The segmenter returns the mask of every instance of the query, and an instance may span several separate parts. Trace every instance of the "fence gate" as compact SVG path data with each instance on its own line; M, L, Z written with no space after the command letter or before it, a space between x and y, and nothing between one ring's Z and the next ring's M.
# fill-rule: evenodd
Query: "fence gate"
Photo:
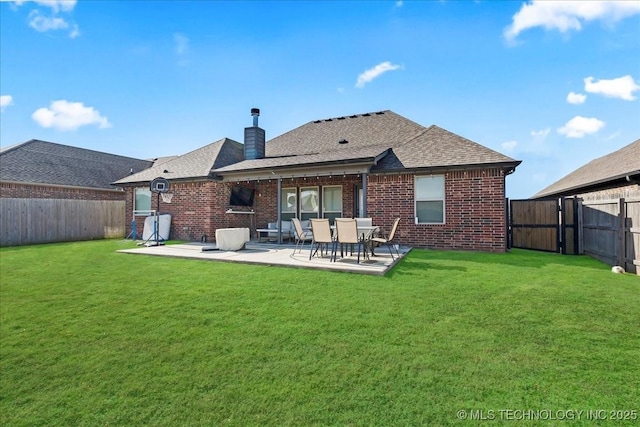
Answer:
M564 254L578 254L577 246L578 242L576 201L572 198L562 198L560 199L538 200L511 200L509 206L509 247L555 252L560 252Z

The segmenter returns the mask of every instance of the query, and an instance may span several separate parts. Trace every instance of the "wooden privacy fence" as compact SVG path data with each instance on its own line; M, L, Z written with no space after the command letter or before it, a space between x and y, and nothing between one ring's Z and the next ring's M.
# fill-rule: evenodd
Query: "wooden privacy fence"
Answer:
M508 247L531 249L572 254L587 254L610 265L620 265L628 272L640 272L640 198L620 198L605 200L587 200L567 197L558 199L538 200L511 200L509 204L508 221Z
M576 199L568 198L540 200L511 200L509 204L509 247L523 248L555 252L560 252L564 254L578 254L578 232L577 234L578 215Z
M620 265L628 272L637 272L640 265L640 198L621 198L606 200L589 200L581 201L582 225L582 242L583 252L610 265Z
M125 201L100 201L53 199L30 199L0 198L0 246L11 246L58 242L125 237Z

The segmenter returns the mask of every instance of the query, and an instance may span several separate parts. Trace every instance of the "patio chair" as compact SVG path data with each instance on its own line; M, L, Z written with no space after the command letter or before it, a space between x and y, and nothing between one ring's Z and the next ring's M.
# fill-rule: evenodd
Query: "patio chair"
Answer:
M360 254L363 243L358 234L357 223L355 219L339 218L335 218L336 234L336 241L341 247L341 255L343 254L342 249L342 245L347 244L351 245L356 244L358 245L357 262L360 263ZM333 260L336 261L337 256L337 252L334 248Z
M313 233L309 230L304 230L300 221L298 218L292 218L291 222L294 228L295 234L296 246L294 249L294 255L300 244L299 253L303 248L305 242L313 240Z
M395 218L394 222L390 232L387 237L382 236L382 235L374 237L370 239L372 243L376 243L380 245L385 245L388 247L391 257L392 255L392 260L395 260L392 250L392 245L393 247L392 240L394 239L400 219L401 218ZM395 248L396 253L398 257L400 256L399 252L397 248Z
M310 260L320 249L320 256L323 257L323 250L326 246L328 251L329 245L334 245L331 250L334 250L335 242L333 239L331 230L328 219L315 218L310 220L312 239L309 258ZM332 251L331 255L333 255Z

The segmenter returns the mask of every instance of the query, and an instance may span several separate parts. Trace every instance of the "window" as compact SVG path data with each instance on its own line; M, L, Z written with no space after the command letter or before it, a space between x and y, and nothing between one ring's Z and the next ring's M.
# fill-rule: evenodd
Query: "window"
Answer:
M322 189L322 193L323 217L330 219L331 223L335 218L342 217L342 186L327 186Z
M296 217L297 207L297 193L296 188L283 188L281 191L281 220L286 221L290 220Z
M149 188L135 188L134 207L134 215L150 215L152 207L151 206L151 192Z
M415 211L416 223L421 224L443 224L445 216L444 208L445 204L444 176L440 175L423 177L417 176L415 179Z
M300 220L307 220L311 218L318 218L319 214L319 191L318 187L300 187Z

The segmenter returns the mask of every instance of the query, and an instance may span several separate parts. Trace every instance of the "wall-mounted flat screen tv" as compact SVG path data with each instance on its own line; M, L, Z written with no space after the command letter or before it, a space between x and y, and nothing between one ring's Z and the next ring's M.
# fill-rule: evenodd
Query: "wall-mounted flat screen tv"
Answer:
M251 188L239 186L232 186L229 204L233 206L253 206L255 190Z

